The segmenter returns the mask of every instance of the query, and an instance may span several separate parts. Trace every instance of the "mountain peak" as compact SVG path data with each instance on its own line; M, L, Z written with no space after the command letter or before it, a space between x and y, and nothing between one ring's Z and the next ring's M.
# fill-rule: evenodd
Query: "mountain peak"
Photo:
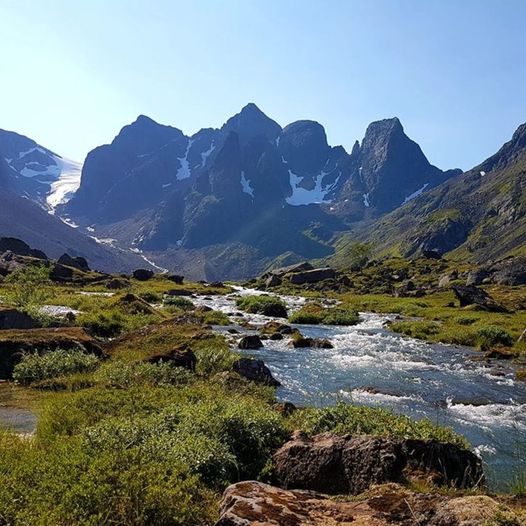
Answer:
M270 141L274 141L281 132L281 127L278 123L271 119L264 113L253 103L248 103L240 112L229 119L223 126L221 130L226 133L233 132L237 133L242 144L246 143L256 136L264 136Z

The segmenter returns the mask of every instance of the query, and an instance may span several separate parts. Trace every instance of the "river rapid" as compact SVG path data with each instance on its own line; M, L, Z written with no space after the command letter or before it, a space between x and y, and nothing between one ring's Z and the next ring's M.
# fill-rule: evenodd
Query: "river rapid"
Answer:
M298 325L299 330L307 337L327 338L334 345L334 349L290 348L287 339L279 341L265 340L263 349L245 352L264 361L282 385L277 391L278 399L300 405L328 406L340 400L371 406L380 406L417 419L427 418L436 423L449 426L468 438L476 453L483 459L490 486L495 489L506 490L517 472L526 470L526 383L514 381L514 372L505 362L489 364L471 359L480 353L470 348L441 344L433 344L401 336L387 329L386 324L396 316L361 312L361 322L351 327L312 325ZM232 326L215 328L224 332L233 327L246 334L256 333L237 324L242 320L247 321L256 327L274 319L265 316L240 313L235 304L236 296L262 293L259 291L236 287L236 293L225 296L201 297L193 301L229 314L233 322ZM281 296L292 313L307 300L297 297Z

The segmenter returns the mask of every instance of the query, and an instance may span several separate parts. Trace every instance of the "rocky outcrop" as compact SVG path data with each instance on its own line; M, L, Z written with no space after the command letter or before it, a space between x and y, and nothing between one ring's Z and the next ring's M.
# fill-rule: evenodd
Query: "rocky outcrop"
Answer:
M260 337L257 335L249 335L242 337L238 344L238 349L249 350L254 350L263 347L263 344Z
M0 330L21 329L31 329L38 328L40 325L38 321L26 313L13 308L5 307L0 306Z
M469 285L479 285L483 283L493 283L503 285L514 286L526 284L526 256L520 256L518 257L511 257L497 262L493 264L484 266L469 273L466 284Z
M233 371L237 373L241 376L251 381L262 384L277 387L281 385L272 375L269 369L262 360L258 360L250 358L242 358L233 363Z
M65 253L57 261L57 263L66 266L72 267L85 272L89 272L90 270L89 266L85 258L81 257L73 257Z
M133 278L139 281L147 281L151 279L154 275L154 271L147 269L137 269L132 273Z
M290 345L295 348L314 348L331 349L334 347L330 341L326 339L318 338L313 338L301 336L296 336L291 340Z
M309 270L301 272L296 272L290 275L288 279L292 283L297 285L301 285L307 283L317 283L329 279L334 279L337 274L335 270L331 268L327 267L325 268L321 268Z
M339 436L328 432L311 438L299 433L275 453L274 458L276 479L281 487L287 488L311 490L334 494L342 493L359 494L373 485L388 482L402 482L413 479L424 479L441 486L449 486L459 488L470 488L480 486L484 481L481 460L475 455L454 445L431 441L363 436Z
M224 492L221 504L220 517L215 526L332 526L337 524L363 526L482 526L504 523L495 521L499 517L508 518L507 524L522 525L521 519L508 507L487 496L452 497L442 494L416 493L395 484L377 486L356 500L351 501L330 499L325 495L311 491L287 490L254 481L245 481L229 486Z
M475 305L483 310L494 312L507 312L506 308L498 303L485 291L475 286L469 286L455 285L451 287L460 303L460 307L465 307L471 305Z
M0 255L8 251L9 251L16 255L22 256L26 256L44 260L48 259L45 253L39 250L33 249L26 243L19 239L8 237L0 237Z

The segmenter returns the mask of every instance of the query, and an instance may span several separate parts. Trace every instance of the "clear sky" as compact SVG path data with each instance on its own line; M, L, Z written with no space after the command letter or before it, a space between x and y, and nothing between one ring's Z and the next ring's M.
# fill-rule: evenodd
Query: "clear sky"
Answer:
M121 127L143 114L191 133L203 127L218 127L250 100L282 125L298 119L316 119L325 126L330 143L351 148L355 139L361 140L368 122L398 115L410 137L419 143L431 162L442 168L470 168L494 152L526 118L526 0L66 0L0 0L0 128L18 131L65 156L81 161L92 147L111 141Z

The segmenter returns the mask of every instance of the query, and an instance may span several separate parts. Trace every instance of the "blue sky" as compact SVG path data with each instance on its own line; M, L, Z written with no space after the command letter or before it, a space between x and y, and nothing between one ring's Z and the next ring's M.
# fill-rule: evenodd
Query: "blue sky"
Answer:
M91 148L110 141L122 126L143 114L192 134L202 127L217 127L251 100L282 125L298 119L316 119L325 126L330 143L351 148L355 139L361 139L369 121L398 115L408 134L421 145L431 162L443 168L471 168L498 148L526 118L526 4L524 0L225 0L178 1L174 0L0 0L0 71L0 127L24 133L60 154L82 161Z

